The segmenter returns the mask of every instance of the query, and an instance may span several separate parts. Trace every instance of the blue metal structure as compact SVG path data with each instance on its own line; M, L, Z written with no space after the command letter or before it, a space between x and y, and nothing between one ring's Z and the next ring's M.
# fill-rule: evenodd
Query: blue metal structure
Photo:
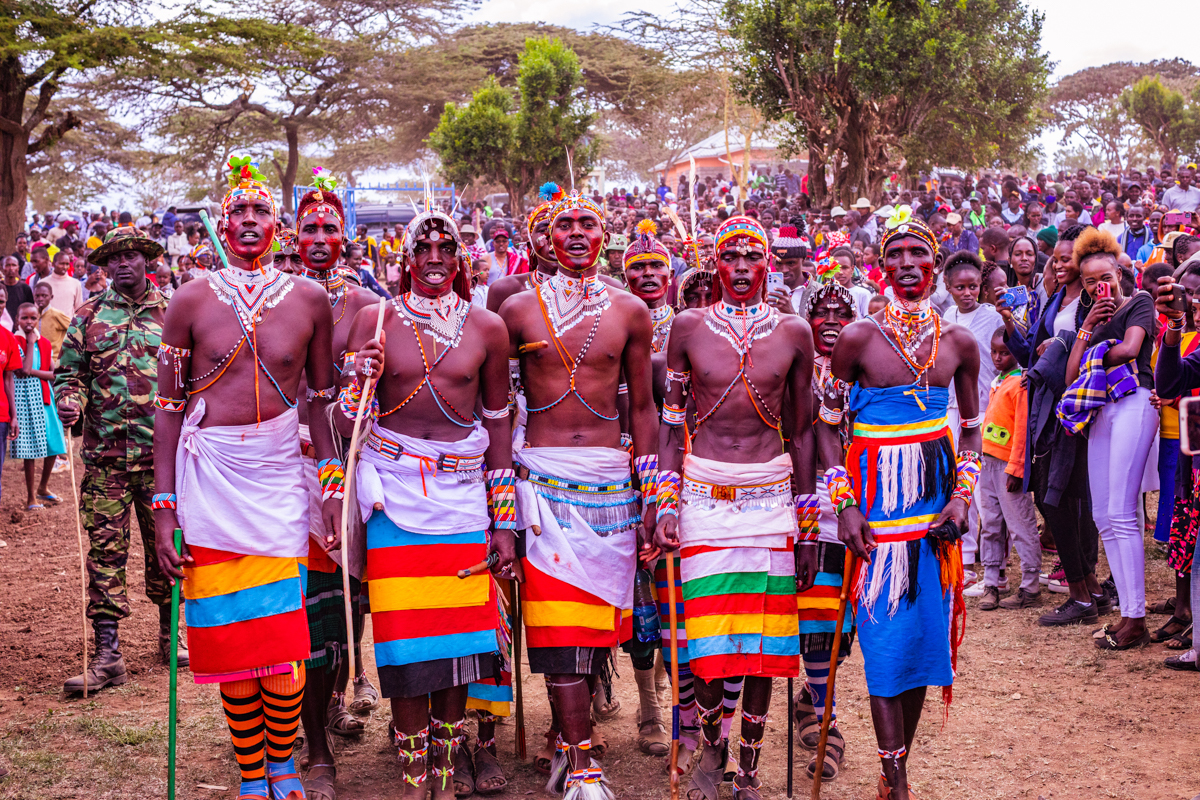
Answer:
M363 191L414 192L420 195L424 193L425 187L423 183L415 182L405 182L385 185L370 185L345 187L335 190L341 200L346 214L346 230L353 232L357 225L356 200L356 192ZM433 185L429 188L435 193L449 191L452 207L457 203L456 187L453 183L448 186L441 186ZM312 187L295 185L293 189L293 208L297 208L301 197Z

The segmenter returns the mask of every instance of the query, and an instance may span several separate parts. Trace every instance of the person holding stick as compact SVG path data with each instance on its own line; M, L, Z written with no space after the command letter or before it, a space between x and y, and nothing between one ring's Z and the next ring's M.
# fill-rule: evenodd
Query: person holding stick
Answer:
M403 798L425 797L429 778L435 800L447 800L476 790L492 794L507 785L492 741L480 742L472 757L462 746L469 683L499 683L508 657L509 631L498 615L497 581L486 570L460 578L457 573L496 553L495 575L511 577L515 556L515 493L508 398L507 331L497 315L471 304L469 260L454 221L428 204L408 225L402 247L401 295L389 302L379 338L374 337L378 316L375 306L361 310L353 322L347 347L355 369L344 377L339 405L343 414L355 418L369 378L379 381L366 407L373 418L355 475L359 508L366 523L367 578L374 621L375 654L382 695L391 699L393 737L403 771Z
M277 205L256 166L247 158L230 158L229 184L216 230L217 252L228 265L180 287L168 308L159 355L159 391L155 401L155 497L156 555L160 567L174 581L182 578L193 676L198 683L218 683L241 775L240 797L300 800L305 797L292 754L303 698L310 644L305 607L305 560L309 553L310 510L297 413L301 376L306 379L309 418L321 419L337 392L331 342L333 323L328 295L319 285L280 272L270 260L277 222ZM315 425L311 432L324 494L322 548L327 552L338 548L344 477L328 425ZM173 543L175 528L183 529L182 552Z
M823 477L817 479L817 493L820 506L820 531L816 547L800 545L802 558L816 560L808 566L816 571L816 583L798 596L801 653L806 677L804 688L795 698L796 721L800 746L815 753L807 768L807 775L815 777L817 769L817 750L827 693L832 695L830 726L821 771L822 781L830 781L837 777L844 756L845 740L836 725L836 696L828 684L837 620L837 608L833 604L840 595L847 550L838 538L837 516L829 500L825 482ZM809 322L814 334L815 352L812 387L815 405L820 409L825 396L845 399L850 387L831 374L831 354L842 330L857 320L853 295L834 277L839 265L826 261L799 296L799 314ZM838 667L850 653L854 634L852 615L845 615L837 658ZM825 468L843 464L840 450L837 461L824 462L821 451L817 453L817 472L822 475ZM848 431L844 425L837 425L844 442Z
M704 746L687 790L687 800L716 800L726 765L728 742L721 737L724 679L745 676L739 758L733 786L734 800L759 800L763 795L758 770L774 677L797 677L800 664L796 593L813 585L818 515L813 456L812 382L812 334L807 321L795 315L782 315L765 301L765 281L770 259L766 231L752 217L734 216L718 229L716 250L721 300L707 309L684 310L674 321L668 345L667 395L663 410L663 467L658 492L659 546L668 551L680 550L687 645ZM686 401L683 388L689 381L698 416L689 442L685 440ZM813 558L799 556L811 549Z
M170 611L170 586L154 555L153 468L154 397L157 391L157 354L167 302L146 275L147 263L163 253L161 245L126 225L109 232L101 246L87 256L90 263L104 268L112 278L108 290L92 296L75 314L63 344L54 384L58 415L68 430L83 417L83 444L80 454L85 470L80 489L80 510L90 543L87 558L88 590L87 614L95 633L96 649L85 673L69 678L63 688L68 695L125 683L128 679L118 634L120 621L131 614L126 569L130 545L131 513L136 513L146 553L145 576L147 597L159 608L159 654L163 664L169 663ZM178 651L179 665L188 665L188 651Z
M884 269L895 296L888 306L864 320L848 325L837 338L831 357L831 376L851 386L846 402L836 392L823 396L817 431L822 463L833 464L824 474L831 504L838 515L839 537L863 563L854 583L854 611L882 767L877 796L886 800L909 800L907 759L929 685L942 686L945 703L950 702L963 605L960 542L971 496L980 473L980 422L977 386L979 348L968 329L943 322L931 308L929 296L941 257L934 233L904 205L888 220L881 247ZM946 416L951 382L959 401L962 425L958 457ZM851 444L843 462L839 424L850 413Z
M349 679L348 638L344 612L343 567L349 568L354 631L353 644L357 649L365 623L357 602L364 563L361 524L351 528L349 563L345 559L345 550L327 554L324 547L323 492L311 430L312 426L330 427L331 421L338 427L330 433L340 457L345 458L351 425L340 413L312 419L305 404L298 406L300 437L309 496L309 531L306 593L306 606L311 656L305 661L307 681L301 713L306 736L307 755L301 753L300 766L307 769L309 797L322 800L333 797L336 774L333 752L325 732L343 736L360 735L365 725L346 708L344 692ZM344 209L335 191L336 181L321 167L314 174L314 188L305 193L297 207L297 233L292 238L294 251L300 259L298 274L321 285L330 301L333 317L332 342L335 374L341 374L350 327L359 309L377 306L378 295L347 282L337 264L345 242ZM356 658L359 675L354 676L356 693L374 694L361 660ZM301 387L307 391L307 382L302 379Z

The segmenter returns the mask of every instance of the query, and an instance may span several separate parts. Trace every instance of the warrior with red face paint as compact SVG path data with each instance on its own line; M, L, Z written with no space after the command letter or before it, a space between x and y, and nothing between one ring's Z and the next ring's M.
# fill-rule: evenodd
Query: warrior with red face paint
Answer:
M510 333L510 365L528 400L527 446L517 452L518 527L524 531L524 607L530 670L547 675L559 734L551 768L550 788L573 798L594 798L607 793L599 766L591 757L590 700L615 646L630 635L622 635L622 609L631 609L638 558L650 564L658 554L652 544L657 472L657 416L651 388L651 318L645 302L628 293L611 289L596 276L606 234L603 210L589 198L572 193L551 210L551 239L559 269L536 290L512 295L499 310ZM629 423L634 459L622 446L617 403L622 374L628 385Z
M909 800L907 762L928 686L942 686L944 701L950 701L962 611L962 564L959 540L980 468L977 377L980 352L972 334L964 327L943 323L928 300L941 257L935 235L903 205L887 223L881 246L881 260L895 297L887 307L864 320L848 325L834 343L831 365L832 378L850 385L845 401L837 391L823 393L817 434L821 463L832 465L824 474L830 503L838 515L838 537L861 562L854 576L854 611L882 767L878 798ZM962 417L961 450L956 456L946 414L951 386L958 399ZM849 417L850 444L844 455L839 429L844 415Z
M346 707L345 690L349 680L342 569L346 564L340 552L327 555L321 546L319 510L323 494L310 425L329 427L340 457L344 457L353 423L339 412L310 420L306 406L300 406L300 435L310 500L310 533L306 595L311 657L305 661L308 681L301 712L306 735L307 753L301 753L300 766L307 770L309 797L324 797L333 791L336 774L334 757L326 731L342 736L360 735L364 726ZM294 273L319 283L328 296L333 316L332 349L335 374L340 375L345 364L352 370L353 355L344 356L352 322L360 309L377 304L378 296L347 281L338 263L346 244L344 211L336 190L336 180L323 168L314 169L314 187L305 193L297 208L297 231L283 245L283 258L292 250L299 261ZM350 520L352 546L350 592L355 599L360 593L364 559L361 519L352 514ZM354 677L355 695L370 709L379 697L367 678L363 659L355 657L360 674ZM365 626L359 603L353 602L354 643L357 649Z
M770 260L766 232L756 220L738 215L727 220L716 233L716 262L721 297L709 308L684 310L675 318L668 347L667 397L663 413L663 464L659 479L657 544L665 550L681 550L681 577L688 650L704 746L687 792L688 800L717 800L729 745L721 733L724 679L745 676L740 751L734 786L734 800L759 800L762 783L757 774L773 677L796 677L800 667L796 592L813 584L813 570L798 570L794 543L817 539L811 379L813 340L808 322L796 315L782 315L765 301L765 280ZM685 391L695 397L697 420L690 442L685 442Z
M326 293L317 284L281 273L271 262L278 215L274 197L250 159L231 159L230 189L224 199L217 231L230 265L180 287L168 308L159 353L159 387L155 425L156 555L165 573L174 580L183 579L192 672L199 683L219 683L242 777L239 797L304 798L292 755L310 648L300 562L309 556L310 515L319 514L320 548L326 552L339 548L342 475L329 426L313 426L312 445L327 477L322 506L310 509L298 424L301 379L306 379L310 418L321 419L338 390L331 346L332 316ZM184 549L178 553L172 541L175 527L183 528Z

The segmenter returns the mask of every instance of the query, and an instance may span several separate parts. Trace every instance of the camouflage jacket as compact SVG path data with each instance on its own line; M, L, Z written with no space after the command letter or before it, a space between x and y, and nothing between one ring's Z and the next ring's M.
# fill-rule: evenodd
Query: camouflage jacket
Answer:
M85 464L129 471L148 470L153 468L153 427L155 411L153 401L157 391L157 356L162 334L167 301L151 282L147 291L138 301L130 300L111 288L90 299L77 311L64 340L58 368L55 373L55 391L58 401L75 402L81 407L84 424L84 441L81 456Z

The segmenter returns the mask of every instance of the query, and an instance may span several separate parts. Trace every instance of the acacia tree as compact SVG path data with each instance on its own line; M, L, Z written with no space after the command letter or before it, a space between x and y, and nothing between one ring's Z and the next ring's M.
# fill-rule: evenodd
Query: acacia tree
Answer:
M23 227L27 202L30 166L46 167L53 162L49 153L88 118L63 91L72 81L81 80L98 71L140 59L148 30L135 24L137 16L134 4L116 0L74 3L63 0L7 0L0 11L0 248L12 249L16 232Z
M1026 143L1039 127L1038 106L1050 67L1040 44L1042 17L1014 0L726 0L725 16L736 43L737 86L768 118L797 126L794 142L807 142L810 155L810 187L815 158L828 163L834 175L834 194L843 203L862 193L877 197L886 176L904 161L959 159L958 166L975 167L988 162L989 151L963 148L960 142L1006 138L1010 145Z
M1153 76L1144 76L1131 86L1123 91L1120 97L1120 107L1148 141L1161 153L1162 163L1176 164L1180 155L1192 152L1200 135L1197 108L1179 91L1164 85L1162 78L1157 74Z
M582 178L591 168L598 152L598 141L588 133L597 115L585 107L582 95L582 75L578 56L557 38L529 38L519 59L516 93L505 87L491 74L467 104L447 103L439 123L427 140L428 146L440 157L443 177L456 183L487 182L504 185L515 213L526 196L548 176L569 182Z

